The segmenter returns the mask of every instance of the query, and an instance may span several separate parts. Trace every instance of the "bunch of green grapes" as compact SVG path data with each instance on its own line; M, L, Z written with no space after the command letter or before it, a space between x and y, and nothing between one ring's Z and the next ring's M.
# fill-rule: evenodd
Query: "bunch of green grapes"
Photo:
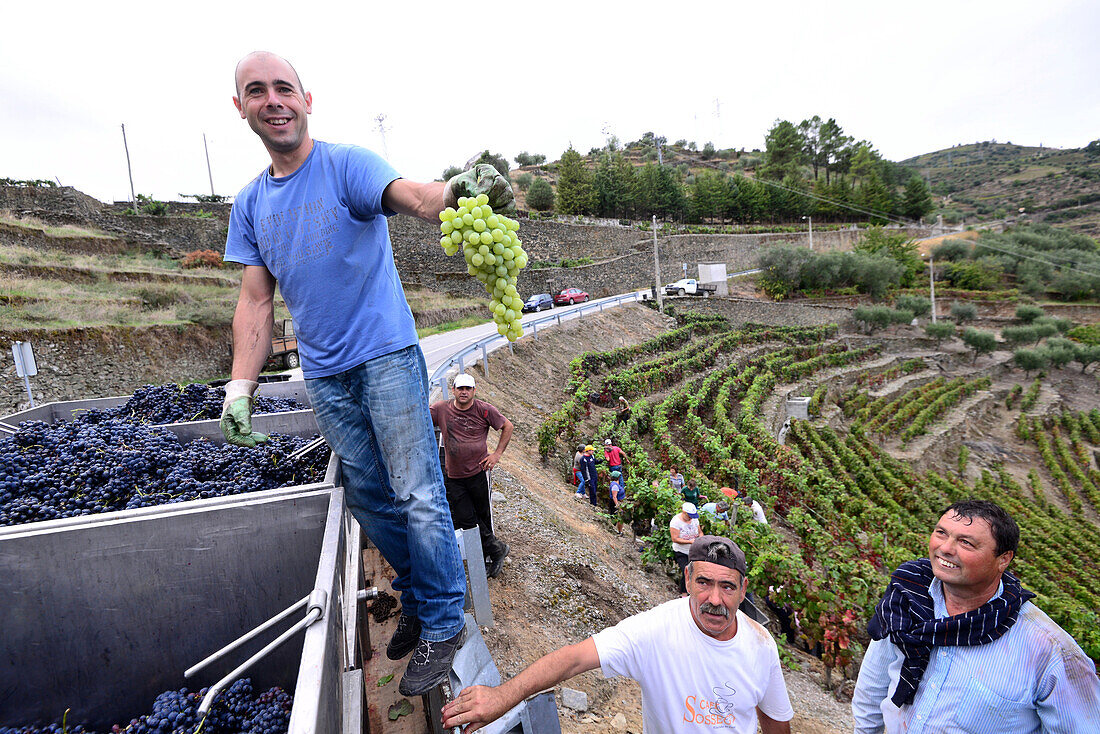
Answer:
M523 301L517 290L517 273L527 265L528 258L518 237L519 222L500 214L494 213L488 203L488 195L480 194L476 197L462 197L458 199L458 210L448 207L440 213L442 238L440 244L448 257L462 249L469 273L482 282L491 299L489 303L498 332L513 342L523 334L521 320Z

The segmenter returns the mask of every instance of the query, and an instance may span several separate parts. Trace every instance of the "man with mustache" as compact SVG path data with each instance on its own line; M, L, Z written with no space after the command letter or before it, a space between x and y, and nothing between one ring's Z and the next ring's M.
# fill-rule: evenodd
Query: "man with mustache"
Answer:
M756 734L758 724L763 734L789 734L793 714L780 667L776 644L766 629L737 610L746 592L747 565L741 548L725 537L705 535L692 542L686 572L689 595L633 616L577 644L553 651L498 687L474 686L461 691L457 698L443 708L443 724L446 728L462 726L464 732L472 732L495 720L529 696L588 670L601 668L605 677L626 676L642 684L643 731L653 734L675 732L714 732Z
M1033 597L1007 569L1017 550L1020 530L1012 517L996 503L983 500L963 500L946 508L931 534L928 557L902 564L895 572L868 628L872 641L865 652L852 702L856 734L878 732L916 734L981 734L1100 733L1100 687L1094 665L1077 643L1028 599Z

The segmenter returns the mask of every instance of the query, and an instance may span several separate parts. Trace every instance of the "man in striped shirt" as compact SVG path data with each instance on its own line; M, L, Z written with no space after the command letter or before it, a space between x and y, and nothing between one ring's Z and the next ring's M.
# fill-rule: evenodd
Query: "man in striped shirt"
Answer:
M930 538L928 558L902 564L895 573L869 627L872 639L863 660L853 699L855 733L968 734L1100 732L1100 688L1094 664L1071 637L1028 600L1032 596L1007 569L1016 552L1020 532L1012 517L992 501L966 500L953 504L943 513Z

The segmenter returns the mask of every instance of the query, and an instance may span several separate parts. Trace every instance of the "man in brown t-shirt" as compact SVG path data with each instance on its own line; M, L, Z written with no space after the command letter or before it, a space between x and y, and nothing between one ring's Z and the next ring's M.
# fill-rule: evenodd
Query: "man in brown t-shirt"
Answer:
M472 376L461 372L455 379L453 385L455 396L453 400L435 402L430 408L433 422L441 431L444 450L444 479L454 527L464 529L479 528L483 547L490 559L489 578L498 576L509 551L508 545L497 538L493 532L490 508L490 473L509 443L514 425L489 403L475 398L476 386ZM490 454L487 449L487 437L490 428L501 431L496 450Z

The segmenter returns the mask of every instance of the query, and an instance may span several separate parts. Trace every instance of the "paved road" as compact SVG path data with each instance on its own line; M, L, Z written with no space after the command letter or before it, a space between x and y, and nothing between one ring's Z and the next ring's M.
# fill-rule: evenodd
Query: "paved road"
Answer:
M426 337L419 341L425 356L429 374L433 374L440 367L450 362L455 355L479 341L497 333L495 323L491 322L485 324ZM585 303L571 306L561 306L539 313L523 314L522 321L525 327L525 335L529 335L539 328L546 328L558 322L578 318L582 312L587 313L600 310L600 305L615 305L614 300L619 297L614 296L606 298L592 300ZM508 342L503 337L488 345L489 353L505 346ZM467 365L480 357L480 350L466 360ZM639 291L633 294L625 294L638 297L643 291ZM546 322L551 322L536 326L532 322Z
M429 375L445 364L450 363L454 355L484 339L497 333L495 322L491 322L426 337L420 340L420 345L424 353ZM580 314L599 310L600 305L614 300L617 296L613 296L570 306L560 306L543 312L523 314L522 322L525 326L525 335L534 333L534 329L545 328L552 324L532 326L533 322L550 320L554 322L578 318ZM507 340L501 338L488 345L489 353L507 345ZM301 368L286 371L292 380L303 380ZM464 362L471 365L480 355L480 350ZM631 295L638 297L644 292L639 291Z

